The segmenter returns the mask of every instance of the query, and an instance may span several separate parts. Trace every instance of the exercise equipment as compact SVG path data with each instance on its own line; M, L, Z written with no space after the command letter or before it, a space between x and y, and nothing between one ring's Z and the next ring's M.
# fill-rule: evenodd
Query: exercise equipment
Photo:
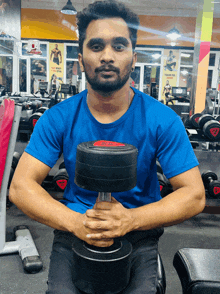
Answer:
M220 124L212 115L208 114L195 114L190 118L190 122L194 128L198 129L197 130L196 134L193 135L195 136L191 136L191 132L189 128L188 131L190 135L190 141L194 140L194 141L198 140L199 141L209 141L216 142L220 140Z
M61 168L54 176L52 181L55 189L57 191L63 192L65 189L67 185L69 178L68 174L65 168Z
M31 129L33 130L36 124L39 119L43 114L42 112L36 112L30 116L29 121L30 129Z
M173 192L172 186L171 185L167 179L166 179L165 175L158 172L157 171L157 175L160 187L160 193L162 198Z
M209 195L213 198L217 198L220 199L220 181L218 181L218 177L217 176L214 172L210 171L208 171L203 173L202 174L202 179L205 187L208 191Z
M220 268L219 264L220 256L220 250L218 249L187 248L184 248L177 251L174 257L173 262L174 268L175 268L180 279L183 291L183 294L216 294L220 293Z
M43 106L45 107L40 107L37 111L38 113L42 113L42 114L47 110L50 108Z
M135 146L121 143L101 140L102 141L93 141L81 143L77 147L75 174L75 182L80 188L98 192L98 201L111 201L111 192L118 192L127 191L135 187L137 174L136 175L137 157L138 152ZM73 253L75 260L75 267L78 271L74 271L73 280L77 288L87 293L105 294L109 293L119 293L127 286L130 276L130 255L132 251L132 245L125 239L117 240L109 247L105 248L101 248L89 245L78 238L73 247Z
M163 171L161 166L158 160L156 160L157 172L157 173L162 174L163 174Z
M190 121L195 128L199 128L198 122L200 118L202 115L201 113L197 113L193 114L190 118Z
M19 252L20 257L21 257L24 269L28 272L33 273L39 272L43 266L36 248L28 228L23 226L19 226L15 228L15 241L10 242L6 242L5 238L6 234L6 203L8 183L9 179L12 162L13 154L15 146L17 136L18 128L21 112L21 107L16 105L13 100L4 99L2 104L0 108L0 116L3 120L0 120L0 144L1 148L0 167L0 255L14 253Z
M65 168L65 164L64 161L62 161L59 166L59 169L61 169Z

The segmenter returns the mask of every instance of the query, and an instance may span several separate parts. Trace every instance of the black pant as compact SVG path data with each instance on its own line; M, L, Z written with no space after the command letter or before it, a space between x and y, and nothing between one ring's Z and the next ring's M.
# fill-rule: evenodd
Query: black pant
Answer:
M121 292L121 294L156 294L157 276L157 268L158 242L159 238L163 233L163 229L155 229L148 231L138 231L129 233L124 237L131 243L133 248L131 256L131 268L130 281L126 289ZM54 232L55 235L50 260L50 264L48 280L48 290L45 294L79 294L83 293L75 287L72 281L72 268L74 267L74 263L72 251L72 244L74 241L75 236L70 233L56 230Z

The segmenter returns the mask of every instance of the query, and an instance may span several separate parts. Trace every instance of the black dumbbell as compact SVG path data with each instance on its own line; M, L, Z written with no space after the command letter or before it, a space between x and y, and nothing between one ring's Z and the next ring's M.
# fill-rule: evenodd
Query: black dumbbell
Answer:
M163 174L163 171L161 166L158 160L156 159L157 173Z
M160 193L162 198L173 192L173 189L170 183L165 176L166 175L157 172L157 177L159 182L160 188Z
M43 114L44 113L39 112L35 112L35 113L31 115L29 119L29 123L30 129L31 129L33 130L38 120Z
M195 113L197 114L193 114L190 118L190 121L192 125L196 128L199 128L198 122L199 118L203 115L200 113Z
M40 107L37 111L38 113L42 113L42 114L47 110L50 108L46 107Z
M199 118L198 123L199 128L203 131L204 136L208 137L206 138L212 141L219 141L220 139L220 124L213 116L208 114L204 114Z
M98 192L98 201L111 201L111 192L120 192L127 191L135 187L137 174L136 170L137 164L137 149L132 145L106 141L94 141L78 144L77 149L75 175L75 184L84 189ZM73 245L73 254L77 271L74 271L73 282L78 289L85 292L85 289L93 289L93 293L101 294L104 293L119 293L129 284L131 264L130 257L132 250L132 245L125 238L115 239L112 246L103 248L92 246L79 239Z
M217 176L214 172L210 171L209 171L202 173L202 179L205 187L208 191L210 196L213 198L220 198L220 181L218 181L218 177Z
M65 168L60 169L55 175L54 174L53 181L54 187L56 191L63 192L65 189L67 185L69 178L68 174Z
M16 168L20 158L20 154L18 152L14 152L13 155L13 157L11 166L9 178L8 185L8 189L9 189L14 173L14 172Z
M14 152L13 155L12 164L12 168L15 170L19 161L19 160L21 156L18 152Z
M62 161L59 166L59 169L61 169L65 168L65 164L64 161Z

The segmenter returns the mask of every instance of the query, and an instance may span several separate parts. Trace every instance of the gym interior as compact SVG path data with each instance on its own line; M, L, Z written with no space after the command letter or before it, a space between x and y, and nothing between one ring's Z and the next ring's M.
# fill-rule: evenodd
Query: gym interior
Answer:
M151 96L172 109L181 117L199 163L199 167L206 191L206 206L202 213L180 224L165 228L165 232L159 241L159 250L163 269L158 269L160 285L157 293L179 294L184 293L220 293L220 268L219 264L220 252L219 224L220 218L220 152L220 104L219 100L220 72L220 2L208 0L183 1L179 0L143 0L135 1L121 0L139 15L140 21L136 50L137 54L137 62L130 78L133 87ZM81 72L78 60L78 33L76 23L76 13L95 1L89 0L78 1L56 0L0 0L0 103L6 98L13 100L20 110L13 122L15 128L14 139L10 139L6 162L4 169L0 198L0 294L44 294L47 288L47 279L53 236L53 229L37 222L28 217L9 201L8 196L9 186L20 157L26 148L36 123L46 110L86 89L87 84L84 72ZM61 200L68 181L62 154L59 159L42 184L54 199ZM18 250L13 251L22 230L26 231L36 259L27 261L27 255ZM158 178L162 197L166 197L173 190L158 163ZM4 249L7 244L11 244L9 251ZM64 13L65 6L72 11ZM32 260L36 266L32 267Z

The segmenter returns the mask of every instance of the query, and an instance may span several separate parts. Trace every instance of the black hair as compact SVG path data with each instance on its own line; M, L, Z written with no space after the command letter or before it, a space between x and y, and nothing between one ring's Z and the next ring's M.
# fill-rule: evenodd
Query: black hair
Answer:
M122 18L127 24L129 31L133 50L135 49L137 38L137 32L140 21L138 15L133 12L122 3L114 0L106 0L102 1L97 1L89 5L77 14L77 23L79 35L79 52L82 53L83 49L83 43L86 37L86 30L89 24L93 20L109 18Z

